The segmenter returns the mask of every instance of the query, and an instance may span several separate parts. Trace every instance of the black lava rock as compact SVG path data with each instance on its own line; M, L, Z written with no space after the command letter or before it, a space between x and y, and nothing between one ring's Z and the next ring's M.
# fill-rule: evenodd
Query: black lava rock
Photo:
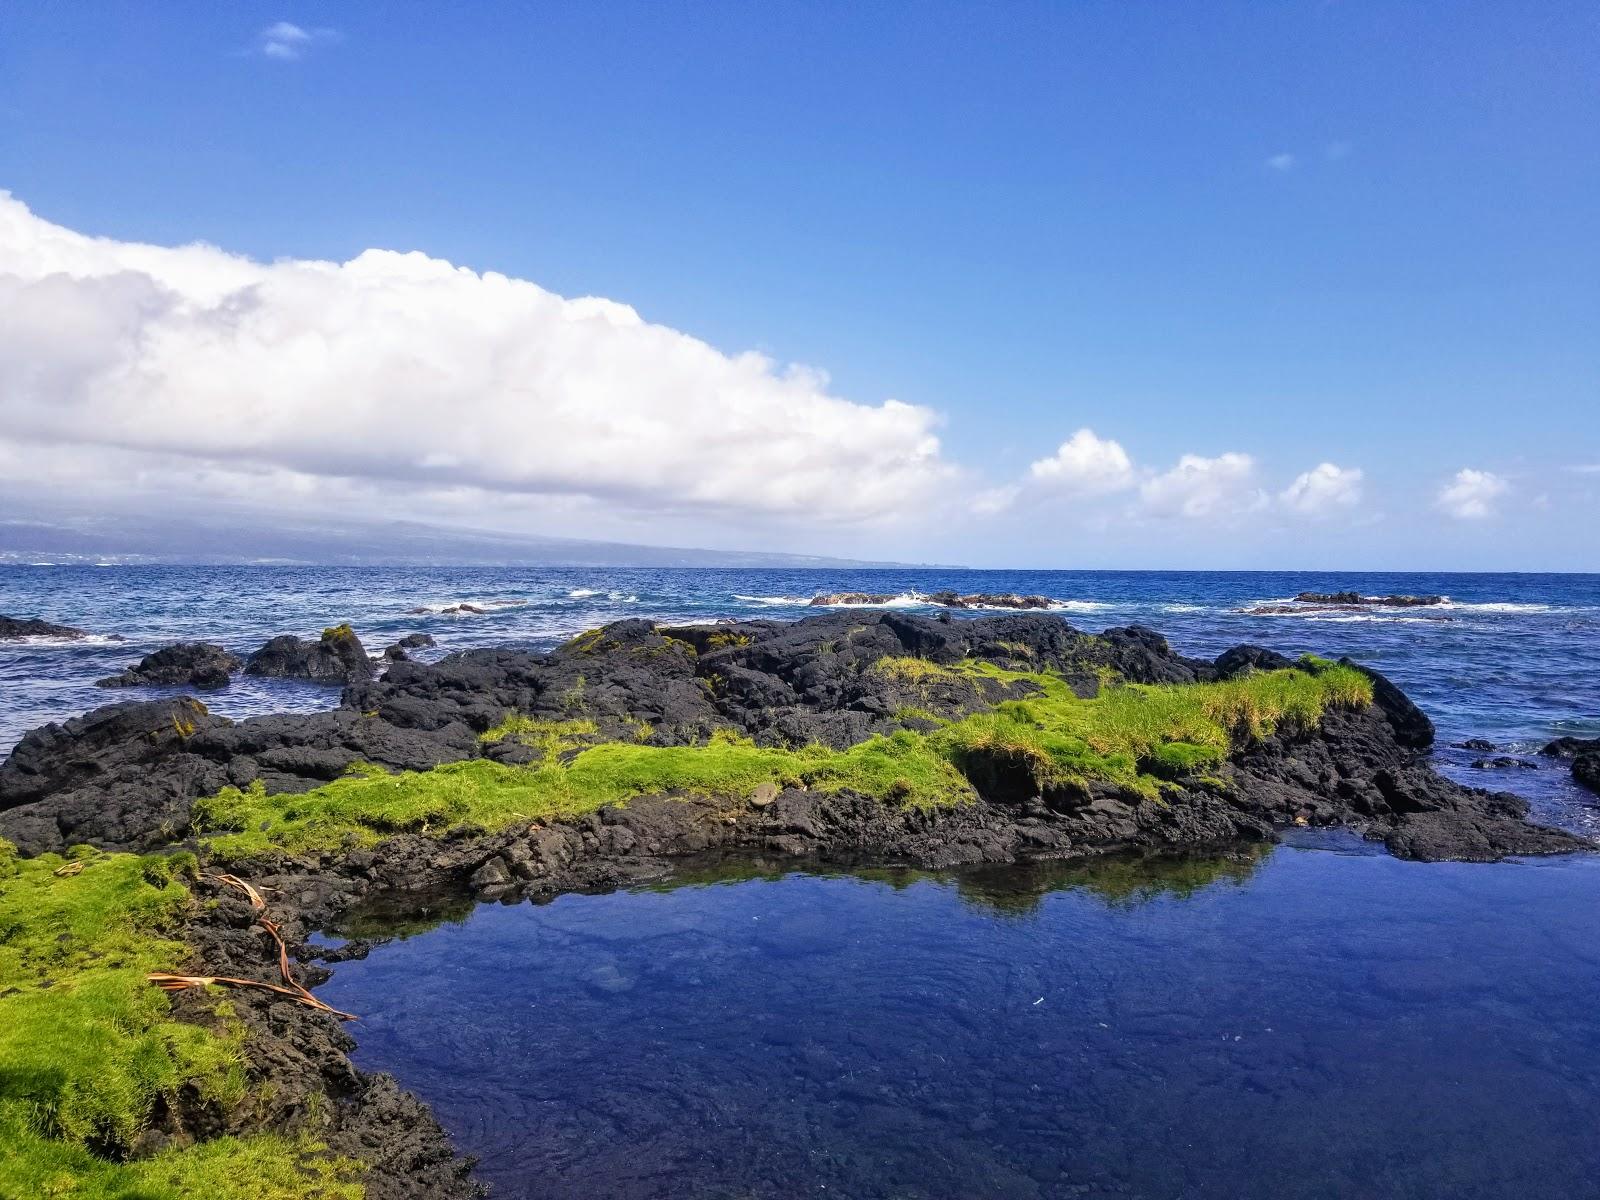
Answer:
M52 637L76 640L88 636L85 631L71 627L53 624L36 618L16 618L0 615L0 640L13 640L32 637Z
M250 657L245 666L245 674L264 677L305 679L317 682L340 684L370 680L374 674L374 668L359 639L347 623L325 630L318 642L307 642L293 635L282 635L272 639Z
M111 688L143 686L187 686L208 691L228 686L231 673L241 667L242 661L221 646L200 642L172 644L151 654L118 675L98 680L96 686Z

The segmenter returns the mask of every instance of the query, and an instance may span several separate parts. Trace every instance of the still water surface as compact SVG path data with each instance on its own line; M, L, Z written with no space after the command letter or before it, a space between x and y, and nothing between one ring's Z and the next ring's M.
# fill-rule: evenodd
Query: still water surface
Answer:
M1490 866L1400 863L1346 836L1225 858L1003 868L961 872L761 873L748 865L690 872L670 886L469 910L339 967L322 996L360 1014L358 1064L392 1072L427 1100L500 1197L1134 1197L1284 1200L1291 1197L1561 1198L1600 1196L1600 860L1584 857Z

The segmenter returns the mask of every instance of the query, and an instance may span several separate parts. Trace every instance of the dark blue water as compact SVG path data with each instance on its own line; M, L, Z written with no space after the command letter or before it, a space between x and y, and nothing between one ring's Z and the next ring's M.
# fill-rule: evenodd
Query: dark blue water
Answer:
M207 639L246 654L277 633L311 634L348 619L374 652L414 629L433 633L441 642L436 654L478 645L516 644L543 649L586 628L628 615L675 621L729 617L790 618L816 612L802 603L819 591L925 592L940 589L1042 593L1059 599L1061 615L1086 630L1139 621L1161 630L1185 653L1209 656L1241 641L1256 641L1290 653L1347 654L1389 673L1421 703L1441 728L1440 765L1458 778L1521 791L1550 819L1600 834L1593 797L1577 790L1561 767L1486 773L1468 765L1480 755L1451 749L1448 743L1481 736L1520 754L1559 734L1600 735L1600 576L1314 573L509 569L264 568L260 567L0 567L0 614L43 617L102 635L86 643L0 644L0 753L30 727L130 695L95 689L92 681L175 639ZM1435 609L1256 617L1237 610L1300 590L1448 594L1451 604ZM233 716L335 704L337 690L289 682L242 679L206 700L215 710ZM436 610L465 600L490 609L486 615L443 615ZM908 597L899 604L910 611L934 611Z
M1334 842L1207 865L1007 868L940 876L795 874L556 900L545 906L481 907L466 919L377 949L366 961L341 964L320 995L360 1015L358 1064L393 1071L427 1100L500 1197L1136 1198L1242 1200L1343 1197L1559 1200L1600 1195L1600 863L1589 857L1497 866L1401 863L1357 844Z

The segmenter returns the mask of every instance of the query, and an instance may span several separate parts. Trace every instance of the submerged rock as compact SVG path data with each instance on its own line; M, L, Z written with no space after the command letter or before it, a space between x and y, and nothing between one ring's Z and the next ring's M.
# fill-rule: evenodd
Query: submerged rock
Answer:
M1600 738L1586 739L1564 736L1547 744L1540 753L1547 756L1571 760L1571 772L1577 783L1600 794Z
M317 682L341 684L372 679L374 668L362 644L348 623L325 629L318 642L309 642L293 635L282 635L272 639L250 657L245 666L245 674L263 677L305 679Z
M436 646L436 641L431 635L424 633L413 633L403 637L383 650L382 659L389 662L410 660L408 651L415 649Z
M96 686L110 688L145 686L188 686L206 690L213 690L228 686L231 673L242 666L241 660L219 645L200 642L170 645L154 652L119 674L96 681Z
M85 630L55 624L34 618L16 618L0 614L0 640L14 640L37 637L47 637L77 640L89 636Z

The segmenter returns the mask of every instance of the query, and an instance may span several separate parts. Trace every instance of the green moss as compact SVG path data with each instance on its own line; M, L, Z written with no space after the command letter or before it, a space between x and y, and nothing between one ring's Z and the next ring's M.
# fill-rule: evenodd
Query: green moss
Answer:
M170 1019L168 995L148 983L147 972L178 969L192 952L172 936L190 901L180 881L193 871L193 855L141 856L74 849L68 858L51 854L20 860L11 844L0 840L0 1145L0 1196L171 1196L200 1194L181 1186L186 1180L215 1179L215 1196L316 1194L292 1191L252 1192L215 1165L236 1151L248 1162L271 1163L284 1180L294 1172L303 1147L279 1137L182 1150L123 1167L107 1160L125 1158L160 1101L185 1090L225 1111L245 1098L244 1029L224 1004L211 1028Z
M322 632L321 639L323 643L352 639L356 636L352 627L349 623L342 623L335 626L325 628Z
M737 647L751 645L753 638L747 634L728 631L721 631L711 634L707 639L707 648L712 650L730 647Z
M563 754L585 745L584 739L591 738L598 733L598 726L591 720L548 721L513 713L498 725L480 735L480 741L489 744L512 740L535 749L544 762L554 762Z
M1287 725L1314 726L1328 706L1365 704L1371 699L1371 682L1358 671L1340 666L1259 673L1210 685L1109 686L1094 700L1079 699L1058 675L1008 672L989 663L967 663L940 671L1032 687L1032 695L921 733L905 730L839 751L816 745L795 749L760 747L730 728L717 731L705 745L665 747L610 741L571 753L576 739L593 730L588 722L535 722L515 717L486 736L529 736L548 750L539 763L521 767L474 759L418 773L389 774L370 766L307 793L268 795L258 783L247 791L231 788L195 806L197 826L211 836L211 852L226 858L249 857L275 849L330 849L349 842L372 844L398 832L441 833L468 826L492 831L525 822L578 815L644 795L687 794L738 801L763 783L860 793L893 802L926 806L962 802L1004 780L1036 791L1079 788L1100 780L1156 800L1163 782L1216 769L1232 747Z
M223 1137L129 1162L111 1161L77 1145L43 1137L0 1109L0 1197L10 1200L57 1198L64 1200L189 1200L201 1196L213 1200L361 1200L360 1166L351 1160L326 1156L326 1147L312 1139L262 1135L246 1138Z

